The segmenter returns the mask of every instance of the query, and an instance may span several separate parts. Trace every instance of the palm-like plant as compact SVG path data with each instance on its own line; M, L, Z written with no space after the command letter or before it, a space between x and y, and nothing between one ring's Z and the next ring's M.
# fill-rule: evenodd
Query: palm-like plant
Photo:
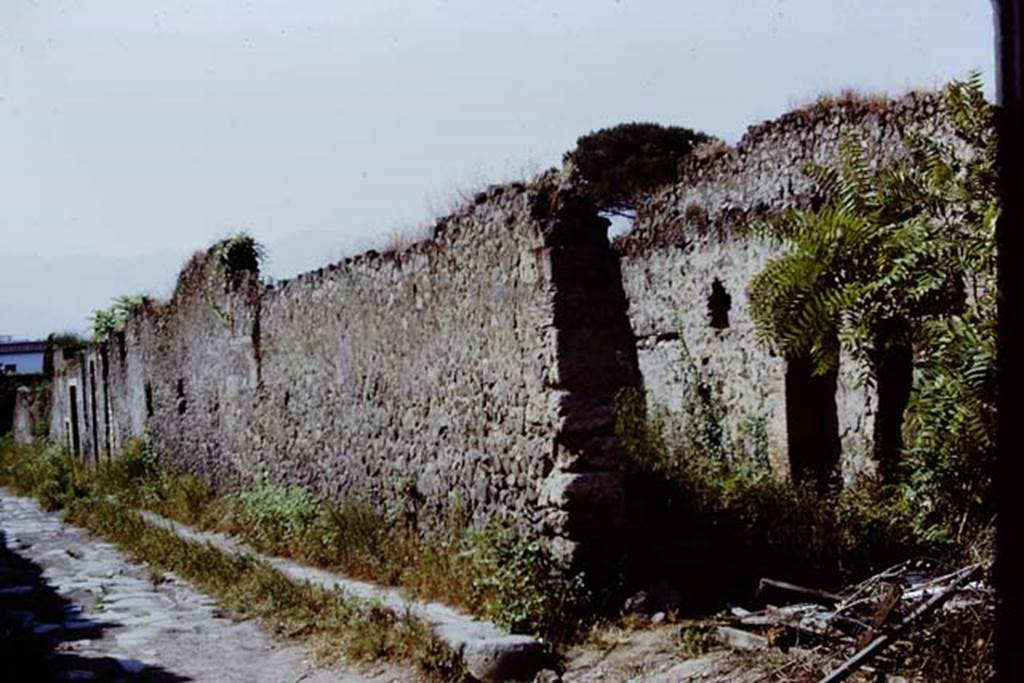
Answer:
M109 308L94 310L91 317L93 339L98 340L104 339L112 333L122 330L129 319L145 306L146 299L145 295L122 295L115 298Z
M974 72L967 80L952 82L943 93L943 120L956 137L950 141L917 134L906 136L907 155L881 170L872 169L863 146L849 134L841 142L839 168L809 167L806 171L825 200L818 208L789 211L761 223L759 231L788 245L787 254L769 263L751 282L748 292L759 338L773 351L787 358L809 358L818 374L835 372L841 347L858 360L864 381L879 383L880 419L889 418L892 424L876 424L876 449L885 479L894 477L896 457L902 446L901 431L903 411L910 398L911 351L921 367L949 367L936 358L953 347L934 343L938 320L974 327L993 313L985 295L994 285L994 228L997 215L994 118L992 108L983 98L980 75ZM922 409L929 391L917 390L916 410Z

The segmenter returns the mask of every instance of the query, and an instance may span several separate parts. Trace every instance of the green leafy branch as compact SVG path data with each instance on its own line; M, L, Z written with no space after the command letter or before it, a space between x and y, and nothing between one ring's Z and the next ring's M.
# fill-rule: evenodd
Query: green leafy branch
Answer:
M106 338L111 334L123 330L128 320L145 307L148 301L147 297L143 295L122 295L115 298L110 306L104 309L95 309L90 317L92 336L94 340L101 340Z

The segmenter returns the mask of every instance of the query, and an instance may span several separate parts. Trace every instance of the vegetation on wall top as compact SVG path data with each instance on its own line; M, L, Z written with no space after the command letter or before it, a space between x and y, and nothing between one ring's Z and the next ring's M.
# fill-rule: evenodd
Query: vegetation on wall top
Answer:
M233 276L248 273L259 274L260 266L266 255L265 248L249 234L243 231L235 234L218 242L212 247L211 252L217 264L226 275Z
M827 199L822 208L791 210L760 224L761 231L790 245L790 253L770 263L750 284L751 306L762 342L786 357L810 353L822 371L838 362L831 338L840 337L845 349L862 359L869 373L873 371L871 357L881 344L899 340L879 334L897 320L918 322L964 312L968 294L975 303L994 273L994 229L996 214L994 150L995 140L991 107L985 102L977 79L950 84L944 95L943 114L970 151L962 154L949 142L912 134L905 140L910 153L882 170L875 172L860 141L848 133L841 145L841 168L810 166L805 170Z
M129 319L143 308L146 304L147 298L143 295L122 295L115 298L108 308L94 310L90 318L92 334L94 340L104 339L112 333L122 330Z

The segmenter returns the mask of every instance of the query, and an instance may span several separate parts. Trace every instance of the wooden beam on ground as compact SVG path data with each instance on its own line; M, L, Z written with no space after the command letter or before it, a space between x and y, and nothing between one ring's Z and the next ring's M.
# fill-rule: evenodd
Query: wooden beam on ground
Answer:
M828 606L837 604L843 601L841 597L827 591L805 587L790 583L767 578L761 578L757 592L758 597L764 597L766 593L781 592L797 598Z

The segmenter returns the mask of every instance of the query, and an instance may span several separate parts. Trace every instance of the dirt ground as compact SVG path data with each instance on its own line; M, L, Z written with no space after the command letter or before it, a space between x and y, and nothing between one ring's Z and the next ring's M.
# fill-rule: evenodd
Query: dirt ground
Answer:
M764 672L750 660L727 651L716 651L705 654L697 654L689 651L680 635L682 626L678 624L665 624L641 628L631 628L608 626L598 629L585 642L566 653L565 670L562 679L565 683L605 683L635 681L666 683L685 683L689 681L751 683L764 678Z

